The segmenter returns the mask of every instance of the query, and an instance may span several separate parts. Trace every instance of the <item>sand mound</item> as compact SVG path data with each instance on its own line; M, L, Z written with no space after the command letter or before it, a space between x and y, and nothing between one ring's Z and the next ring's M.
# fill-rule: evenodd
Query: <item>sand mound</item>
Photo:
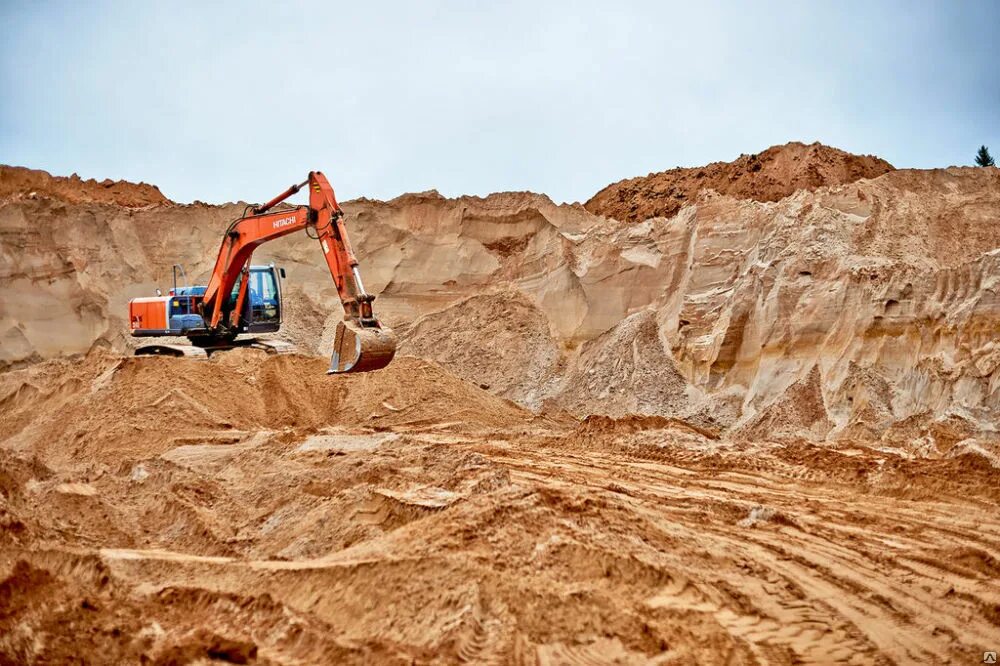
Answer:
M610 185L599 192L584 205L592 213L631 222L637 222L652 217L672 217L685 205L694 202L700 192L709 189L738 198L762 201L777 201L799 190L853 182L863 178L873 178L892 170L892 165L878 157L855 155L817 143L806 145L795 141L781 146L774 146L759 154L743 155L731 162L716 162L703 167L679 168L625 180Z
M75 174L69 177L52 176L48 172L20 167L0 165L0 199L23 196L31 198L44 197L56 198L72 203L103 203L114 204L125 207L141 207L154 204L169 203L169 199L165 197L155 185L109 180L97 181L93 179L84 180Z
M878 442L880 446L900 451L907 455L933 459L968 455L979 457L994 467L1000 468L1000 427L992 411L975 418L973 414L950 411L936 416L929 410L892 423L882 434Z
M849 440L873 441L879 439L882 434L895 420L891 404L892 388L889 382L872 368L860 368L856 363L852 363L840 391L850 411L845 428L836 434L838 438Z
M557 402L575 414L595 414L617 416L632 414L678 414L686 411L688 405L687 382L678 370L660 338L655 313L651 311L642 311L632 315L603 335L584 344L565 377Z
M537 410L550 387L545 379L552 376L560 361L560 353L551 335L543 313L522 292L508 291L471 297L445 310L423 316L398 332L402 341L400 352L436 361L446 368L483 388Z
M241 443L250 431L299 429L308 432L331 426L369 429L408 428L432 424L439 428L450 423L472 428L510 426L530 420L530 415L519 407L450 375L434 363L405 357L398 358L384 371L359 375L326 376L327 360L296 355L270 356L255 350L235 350L208 361L152 357L122 358L98 351L80 362L52 361L0 375L0 434L13 449L33 451L47 460L110 460L161 453L180 444Z
M717 439L719 434L686 421L679 419L654 415L641 415L632 414L617 418L599 415L593 415L586 417L574 431L575 435L583 437L608 436L626 436L650 430L665 430L669 429L686 430L708 439Z
M767 406L744 425L736 429L733 435L738 438L752 440L775 440L804 437L814 440L822 440L833 426L827 418L827 410L823 399L821 374L818 366L814 366L804 378L794 383L776 400Z

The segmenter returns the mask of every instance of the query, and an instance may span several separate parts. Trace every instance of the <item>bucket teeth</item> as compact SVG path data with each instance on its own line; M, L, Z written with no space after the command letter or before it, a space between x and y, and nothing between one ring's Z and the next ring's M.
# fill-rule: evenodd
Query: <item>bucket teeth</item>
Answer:
M391 361L395 354L397 343L394 333L389 328L365 328L352 321L342 321L337 326L330 368L327 374L364 372L383 368Z

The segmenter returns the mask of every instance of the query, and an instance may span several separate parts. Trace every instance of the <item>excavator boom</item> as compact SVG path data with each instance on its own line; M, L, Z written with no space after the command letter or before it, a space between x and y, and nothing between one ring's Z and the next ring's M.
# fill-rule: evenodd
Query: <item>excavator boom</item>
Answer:
M324 174L311 171L306 180L291 187L267 203L248 209L245 215L232 222L223 237L212 273L203 293L185 297L194 299L200 325L184 328L182 334L207 346L234 341L244 315L250 280L250 263L254 250L264 243L303 230L318 241L344 309L344 320L338 324L329 373L358 372L383 368L393 359L397 342L391 330L381 325L371 309L374 297L365 290L356 257L349 239L342 210L337 202L334 191ZM135 299L129 304L133 335L151 335L149 327L143 328L142 309L150 299ZM271 210L301 190L308 187L309 205Z

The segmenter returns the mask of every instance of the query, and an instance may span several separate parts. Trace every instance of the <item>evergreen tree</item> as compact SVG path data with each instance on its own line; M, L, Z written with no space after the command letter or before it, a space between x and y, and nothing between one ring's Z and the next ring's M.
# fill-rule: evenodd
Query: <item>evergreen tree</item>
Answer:
M976 164L981 167L995 166L995 162L988 149L985 145L982 145L977 153L975 160Z

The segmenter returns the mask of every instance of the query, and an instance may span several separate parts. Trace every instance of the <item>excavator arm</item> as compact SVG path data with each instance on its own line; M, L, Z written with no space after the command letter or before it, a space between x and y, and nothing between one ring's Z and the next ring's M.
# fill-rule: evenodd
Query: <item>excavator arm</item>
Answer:
M263 243L304 230L318 241L344 309L344 320L337 326L330 372L357 372L382 368L390 362L395 352L396 340L390 329L383 327L373 313L374 296L366 292L344 222L344 214L337 201L333 188L321 172L310 172L305 182L292 186L269 202L248 210L249 214L234 221L224 235L215 264L200 307L207 328L219 337L232 336L236 330L249 280L239 278L248 272L253 251ZM302 189L308 187L310 205L287 208L271 212L273 208ZM238 281L240 286L235 304L226 315L226 303Z

